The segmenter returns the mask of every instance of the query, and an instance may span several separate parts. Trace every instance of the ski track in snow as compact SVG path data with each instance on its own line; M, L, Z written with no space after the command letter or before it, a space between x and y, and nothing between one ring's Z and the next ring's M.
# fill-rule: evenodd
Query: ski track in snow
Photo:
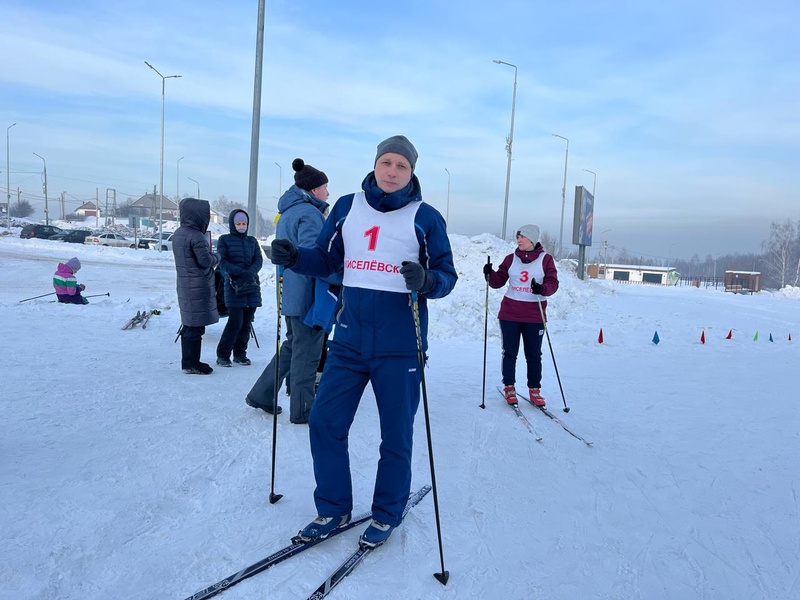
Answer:
M512 248L491 235L451 237L460 281L449 298L431 301L430 359L426 373L448 586L431 577L440 567L432 495L413 509L387 545L372 554L330 596L332 600L471 598L640 600L795 599L800 591L800 524L797 491L800 419L796 402L798 348L786 337L800 335L797 291L741 296L701 289L624 286L598 281L578 282L565 263L559 265L562 286L548 308L550 334L570 411L566 416L546 340L543 346L544 388L550 410L595 445L589 449L531 406L520 406L544 440L538 445L499 395L500 340L496 317L503 292L492 290L489 299L485 407L480 407L486 311L482 265L489 254L496 266ZM254 323L261 348L250 345L253 367L217 368L211 377L187 377L180 373L174 267L171 254L0 238L0 350L12 366L3 372L0 503L0 599L61 600L183 598L277 550L314 515L312 467L306 428L288 423L288 398L281 391L275 486L284 499L269 505L272 416L244 405L244 396L275 350L274 270L267 266L261 273L264 302ZM304 598L352 551L360 531L356 528L225 591L219 598ZM369 508L378 456L378 421L372 389L367 387L349 439L356 513ZM61 306L48 297L19 304L20 299L48 292L56 263L76 255L84 265L78 276L89 294L111 292L86 307ZM416 421L413 489L431 481L423 409ZM137 310L161 308L144 329L120 330ZM223 324L209 326L203 345L205 360L212 361ZM602 327L606 343L595 342ZM649 342L658 330L660 345Z

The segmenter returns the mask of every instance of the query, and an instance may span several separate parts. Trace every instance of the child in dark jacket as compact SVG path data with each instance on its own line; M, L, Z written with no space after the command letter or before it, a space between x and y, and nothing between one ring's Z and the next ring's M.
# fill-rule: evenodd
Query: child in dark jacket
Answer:
M81 268L81 263L77 257L73 257L65 263L59 263L53 278L53 284L59 303L69 303L83 305L89 303L87 298L82 297L81 292L85 289L84 285L77 282L75 275Z

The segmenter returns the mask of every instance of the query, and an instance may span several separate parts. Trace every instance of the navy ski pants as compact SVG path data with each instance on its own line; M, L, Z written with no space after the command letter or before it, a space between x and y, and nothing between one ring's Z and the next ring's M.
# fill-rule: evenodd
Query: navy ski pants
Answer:
M504 385L514 385L516 381L516 364L521 337L524 347L524 353L527 365L527 387L532 388L540 388L542 373L542 340L544 333L544 325L540 323L529 323L504 320L499 320L502 337L502 380Z
M344 515L353 511L352 485L348 444L348 435L367 382L372 384L379 414L381 437L380 454L372 504L373 519L394 526L400 525L410 490L414 418L420 401L420 379L418 356L363 358L334 344L330 349L324 373L309 418L310 440L316 486L314 497L318 515L332 517Z

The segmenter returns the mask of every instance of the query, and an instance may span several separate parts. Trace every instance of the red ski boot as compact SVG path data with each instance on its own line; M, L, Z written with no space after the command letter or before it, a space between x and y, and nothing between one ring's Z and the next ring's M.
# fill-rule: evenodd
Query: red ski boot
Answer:
M540 407L544 407L546 404L545 400L542 396L539 388L529 388L529 396L531 401L535 406Z
M509 405L518 405L518 400L515 389L515 385L510 385L503 388L503 392L506 400Z

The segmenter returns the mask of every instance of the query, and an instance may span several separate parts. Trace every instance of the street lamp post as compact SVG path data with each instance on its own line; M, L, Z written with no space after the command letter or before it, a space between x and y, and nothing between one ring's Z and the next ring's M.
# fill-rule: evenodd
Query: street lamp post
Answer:
M449 223L449 214L450 194L450 190L451 176L449 171L446 167L445 170L447 172L448 178L447 194L446 213L446 223Z
M43 188L45 200L45 215L46 225L49 225L48 195L47 192L47 178L46 163L45 159L41 156L34 152L33 154L42 159L44 164L43 169ZM98 209L99 212L99 206Z
M164 76L154 67L149 62L144 61L146 65L159 75L162 81L162 88L161 95L162 99L161 122L160 155L159 202L159 235L158 248L160 253L162 250L163 211L163 172L164 150L165 116L165 81L169 78L180 78L182 75L176 75Z
M604 239L603 241L604 247L604 255L603 259L604 265L603 271L604 275L604 278L606 278L608 259L607 260L608 245L608 241ZM601 236L606 233L613 230L610 228L600 232Z
M280 199L281 196L283 191L282 188L282 168L280 164L276 162L274 162L279 169L279 190L278 195L275 199Z
M562 249L563 245L564 214L565 210L565 197L566 187L567 171L568 157L569 141L566 137L556 134L551 134L555 137L562 139L566 141L566 148L565 161L564 176L562 190L561 227L560 225L559 248L559 258L563 257Z
M7 220L6 224L8 229L10 230L10 217L10 200L11 196L10 191L10 141L9 133L11 128L17 124L16 122L11 125L7 127Z
M200 199L200 189L199 182L196 180L190 177L188 177L186 178L196 183L197 187L197 199Z
M512 100L511 125L506 147L507 151L507 167L505 191L504 209L502 231L502 237L505 241L506 236L507 216L508 210L509 194L513 138L515 110L515 102L517 86L517 74L518 70L516 65L500 60L493 60L494 63L513 67L515 72Z
M186 157L181 156L177 161L177 168L176 187L176 191L177 203L180 204L180 187L179 183L180 179L180 161Z
M594 199L595 194L596 178L596 173L590 170L586 169L581 169L584 171L592 174L593 176L593 181L592 196Z

